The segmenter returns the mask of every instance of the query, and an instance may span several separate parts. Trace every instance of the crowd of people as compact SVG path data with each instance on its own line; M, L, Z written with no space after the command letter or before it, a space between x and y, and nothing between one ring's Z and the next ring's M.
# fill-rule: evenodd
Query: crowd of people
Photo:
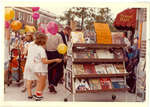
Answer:
M57 50L58 45L62 43L63 43L68 46L68 41L70 41L70 34L72 30L69 26L66 26L61 32L57 32L55 35L51 34L50 33L46 34L39 32L32 33L30 32L27 33L23 36L19 36L15 34L15 36L13 39L9 29L5 29L5 61L4 65L5 69L5 82L7 82L7 78L10 64L9 62L10 58L10 50L12 44L14 49L15 48L19 48L20 49L24 59L25 59L25 66L22 68L24 72L23 73L23 78L24 84L21 91L23 92L27 91L28 96L28 100L29 99L41 100L43 97L43 92L45 88L46 84L46 79L48 76L48 88L50 93L52 93L56 94L57 92L56 88L59 82L63 84L64 78L63 80L64 73L64 69L66 66L66 59L67 61L66 55L59 54ZM136 85L136 67L139 61L139 51L137 45L137 38L134 39L134 43L131 47L131 43L129 39L128 40L127 32L125 32L123 41L126 46L124 49L125 55L125 66L128 73L129 71L129 75L127 78L127 83L130 88L129 92L134 93L135 93ZM32 92L32 87L35 87L36 85L36 90L34 94Z
M10 48L13 43L14 43L13 48L19 48L20 49L24 59L25 59L25 65L23 69L23 78L24 84L21 91L23 92L27 91L28 96L28 100L29 99L41 100L43 97L43 92L45 88L46 84L46 79L48 75L48 86L49 92L56 94L57 92L56 88L59 82L63 84L63 75L64 69L66 66L66 59L65 55L59 54L57 50L58 45L62 43L66 44L67 46L67 43L70 39L71 28L68 26L66 26L63 31L56 33L58 34L53 35L49 33L50 34L46 34L39 32L32 33L30 32L27 33L23 36L18 35L20 36L15 35L15 40L12 39L10 29L5 29L5 54L5 62L4 67L5 65L5 74L4 79L5 77L5 84L7 81L8 73L10 66ZM36 85L36 90L33 95L32 91L32 87L35 87ZM18 37L22 37L18 39L17 40ZM15 41L19 41L19 43L17 42Z

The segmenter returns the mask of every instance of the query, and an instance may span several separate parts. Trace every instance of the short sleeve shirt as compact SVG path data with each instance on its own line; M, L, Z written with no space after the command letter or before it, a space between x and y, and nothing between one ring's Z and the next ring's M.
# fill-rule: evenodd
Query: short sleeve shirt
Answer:
M34 42L31 42L29 45L28 50L27 63L31 65L32 65L32 71L35 72L47 72L47 64L43 64L41 59L43 58L47 58L46 54L45 49L41 46L36 45Z

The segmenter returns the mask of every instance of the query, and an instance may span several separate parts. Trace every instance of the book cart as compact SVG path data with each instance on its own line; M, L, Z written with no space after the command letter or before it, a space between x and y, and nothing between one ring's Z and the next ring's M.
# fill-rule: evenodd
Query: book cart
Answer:
M129 89L129 88L126 83L126 76L128 76L128 74L125 69L125 61L124 56L123 49L125 45L121 44L96 44L78 43L73 43L75 44L71 44L68 48L69 52L67 53L68 57L66 70L65 73L65 88L71 92L70 95L72 94L73 100L73 101L77 100L75 98L75 94L82 93L89 93L108 92L112 92L111 98L113 99L111 100L115 100L117 96L112 93L115 92L120 91L124 92L125 96L125 102L126 100L126 93ZM94 55L97 53L97 50L105 50L111 52L111 55L112 53L114 57L112 58L101 58L96 56L98 55ZM94 65L95 70L85 70L85 64L87 68L88 69L90 65ZM80 64L84 64L84 70L79 69L80 67L76 65L82 65ZM103 72L103 67L106 68L108 73ZM112 71L110 67L108 66L113 65L114 67L114 69ZM86 54L88 55L86 57L82 56L82 52ZM68 101L68 95L65 99L64 97L64 101ZM93 53L92 54L88 54L89 51L93 51ZM120 54L119 56L115 55L115 52ZM78 83L80 82L84 83L84 87L83 88L83 84ZM78 53L79 55L74 54L74 53ZM107 54L105 53L100 56ZM121 65L120 67L116 65ZM96 84L93 84L92 86L92 82ZM119 86L119 82L121 83ZM109 80L109 84L108 82Z

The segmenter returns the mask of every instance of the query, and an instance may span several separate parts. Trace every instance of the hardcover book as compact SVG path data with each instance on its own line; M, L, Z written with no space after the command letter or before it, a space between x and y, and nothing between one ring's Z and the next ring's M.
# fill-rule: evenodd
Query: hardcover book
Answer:
M94 64L85 64L83 65L84 67L84 72L88 74L92 74L95 73L96 75L95 66Z
M89 79L90 89L93 90L101 90L100 80L98 79Z
M85 74L83 65L81 64L73 64L73 71L74 71L76 75Z
M107 74L106 67L105 69L105 64L98 64L100 65L95 65L95 69L97 74Z
M111 83L110 78L100 78L100 83L103 90L108 89L112 89L112 87Z

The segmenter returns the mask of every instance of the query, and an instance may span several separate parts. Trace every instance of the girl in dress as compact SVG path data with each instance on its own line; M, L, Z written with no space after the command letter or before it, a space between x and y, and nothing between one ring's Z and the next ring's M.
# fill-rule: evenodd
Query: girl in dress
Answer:
M49 64L55 62L59 63L63 60L61 59L56 58L58 59L56 59L48 60L46 55L45 50L47 38L47 36L42 33L37 32L35 35L35 40L29 44L28 49L27 61L26 62L25 71L26 71L31 75L28 75L27 83L27 87L28 97L30 99L34 97L36 101L37 100L41 100L43 91L45 88L46 78L48 70L47 69L47 64ZM32 96L31 86L32 84L32 80L37 80L36 90L35 95Z

